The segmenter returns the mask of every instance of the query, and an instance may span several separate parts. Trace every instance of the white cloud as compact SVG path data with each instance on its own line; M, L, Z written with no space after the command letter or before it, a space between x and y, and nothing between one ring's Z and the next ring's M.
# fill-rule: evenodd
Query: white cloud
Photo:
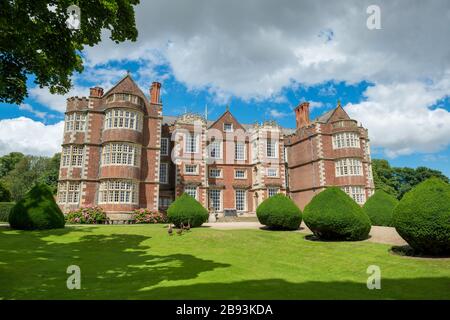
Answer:
M35 110L31 105L24 103L23 103L19 105L19 109L23 111L27 111L32 113L33 114L37 117L43 119L47 117L49 115L45 112L43 112Z
M2 155L15 151L21 152L25 154L50 156L59 151L60 153L63 134L64 123L62 121L52 125L46 125L41 122L35 121L29 118L23 117L0 120L0 155Z
M384 148L385 153L390 157L411 154L417 152L430 153L442 150L450 145L450 112L441 108L430 108L436 103L447 96L449 91L448 85L449 78L433 85L427 85L417 82L389 85L380 84L369 88L365 91L366 100L358 104L349 104L344 107L352 118L356 119L369 129L369 133L373 146Z
M281 112L275 109L271 109L269 113L270 116L276 119L278 119L286 117L291 115L291 113L289 113Z

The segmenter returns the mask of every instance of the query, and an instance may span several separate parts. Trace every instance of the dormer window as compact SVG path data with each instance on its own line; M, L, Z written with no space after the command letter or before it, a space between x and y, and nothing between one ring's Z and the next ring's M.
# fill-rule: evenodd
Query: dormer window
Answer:
M233 124L231 123L224 123L224 131L227 132L233 132Z

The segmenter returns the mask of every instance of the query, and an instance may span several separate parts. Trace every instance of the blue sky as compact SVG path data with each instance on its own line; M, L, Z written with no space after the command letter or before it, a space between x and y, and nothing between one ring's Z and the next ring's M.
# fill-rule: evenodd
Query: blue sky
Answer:
M209 118L214 119L221 115L229 103L232 112L242 124L271 119L286 127L295 127L293 108L302 101L310 101L312 119L335 107L339 99L350 115L368 128L372 144L372 158L387 158L393 166L426 166L440 170L450 177L450 45L438 37L432 37L440 29L450 27L450 5L444 1L437 1L431 6L421 7L420 3L406 11L388 2L381 1L383 30L369 31L365 26L366 17L366 1L347 2L344 6L325 2L318 8L313 1L285 1L276 8L270 1L239 3L225 7L224 2L201 1L204 11L189 10L189 2L159 1L141 4L137 12L138 42L116 45L105 36L100 45L84 50L85 72L74 75L74 87L69 95L89 95L88 88L97 85L103 86L106 90L125 75L127 70L146 94L152 81L163 82L163 112L167 115L178 115L186 110L204 114L206 104ZM39 89L29 77L29 96L21 106L0 104L0 155L15 150L27 153L49 155L59 150L65 97L49 95L47 88ZM422 50L426 46L435 48L432 52ZM418 21L420 26L410 25L413 21ZM34 137L40 137L38 144Z

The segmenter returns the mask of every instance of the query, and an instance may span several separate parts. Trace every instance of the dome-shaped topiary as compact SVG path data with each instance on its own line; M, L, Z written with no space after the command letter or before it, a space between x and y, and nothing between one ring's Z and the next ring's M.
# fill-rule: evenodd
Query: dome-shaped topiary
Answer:
M365 211L369 217L373 226L392 226L393 212L399 201L395 198L382 190L377 190L366 202L363 207Z
M301 211L291 199L282 194L277 194L263 201L258 207L256 211L257 216L260 223L274 229L287 230L297 230L299 227L302 220L301 215Z
M404 195L400 202L394 210L393 223L397 231L404 240L417 252L435 255L450 254L450 185L443 181L437 178L431 178L421 183Z
M207 221L209 215L207 210L195 199L184 193L174 201L169 207L167 211L168 220L172 223L177 227L181 227L181 224L187 225L189 223L191 227L198 227Z
M315 196L308 205L304 208L303 218L309 229L318 237L324 240L362 240L367 238L371 228L370 219L361 207L343 191L337 187L332 187L326 189Z
M63 228L65 224L65 219L62 212L56 203L49 187L44 184L36 184L21 200L17 202L11 210L9 217L10 226L14 229L26 230Z

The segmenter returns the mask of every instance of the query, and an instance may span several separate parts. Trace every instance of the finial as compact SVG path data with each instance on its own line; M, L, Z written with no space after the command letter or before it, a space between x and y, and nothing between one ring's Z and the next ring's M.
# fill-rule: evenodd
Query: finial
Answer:
M341 107L341 103L339 98L338 100L338 104L337 107Z

